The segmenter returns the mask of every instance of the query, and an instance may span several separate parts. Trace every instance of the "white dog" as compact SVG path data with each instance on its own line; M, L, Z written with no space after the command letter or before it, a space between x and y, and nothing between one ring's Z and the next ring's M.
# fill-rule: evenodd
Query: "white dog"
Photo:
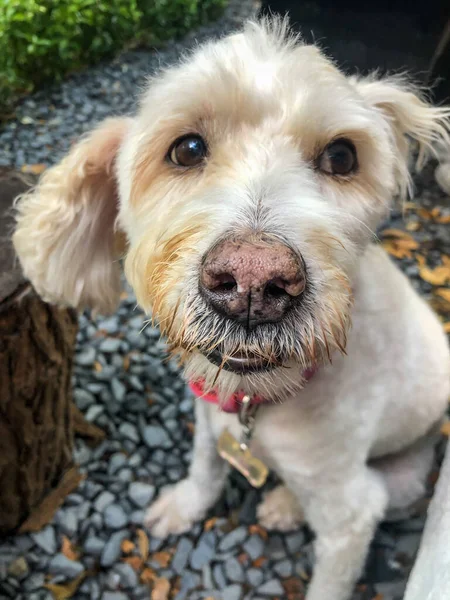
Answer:
M289 33L286 21L274 20L247 24L242 32L205 45L151 81L135 118L109 118L44 175L38 187L19 200L14 243L25 273L41 295L52 302L109 311L118 303L120 280L117 242L124 238L125 271L141 306L156 317L197 392L221 403L225 410L199 398L196 403L197 421L193 461L188 478L163 493L147 512L148 524L156 537L186 531L207 512L221 493L229 466L216 449L220 437L221 452L259 484L264 480L264 465L275 470L285 484L267 495L258 516L266 527L288 529L306 520L317 534L315 570L307 600L347 600L360 573L375 529L388 509L406 507L422 496L433 453L430 433L445 413L450 389L450 355L440 323L380 248L372 245L374 229L387 214L393 196L409 191L408 157L411 141L418 144L422 160L435 142L448 141L449 109L432 107L401 79L347 78L315 47L302 44ZM238 445L242 427L252 434L249 451Z

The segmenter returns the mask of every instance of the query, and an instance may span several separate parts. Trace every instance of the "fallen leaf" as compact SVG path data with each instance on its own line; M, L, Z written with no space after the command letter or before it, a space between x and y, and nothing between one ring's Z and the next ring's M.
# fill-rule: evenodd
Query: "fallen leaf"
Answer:
M450 214L446 215L444 215L436 217L435 220L437 223L442 224L450 224Z
M420 267L419 273L422 279L427 282L433 285L440 286L445 284L450 281L450 265L443 265L437 267L433 269L426 267Z
M450 321L448 321L443 324L444 331L449 334L450 334Z
M52 594L55 600L67 600L73 597L79 587L85 578L87 574L86 572L83 572L75 579L71 581L64 584L44 584L43 588L44 587L49 590Z
M420 254L416 254L415 257L420 267L421 266L425 266L426 264L426 260L424 256Z
M138 546L140 554L144 562L148 559L149 551L149 541L147 535L144 530L140 529L137 529L136 533L138 538Z
M244 552L243 552L237 556L237 559L241 565L245 565L248 561L248 554Z
M260 568L267 562L267 558L263 556L261 556L259 557L253 561L252 566L256 568Z
M170 582L165 578L158 578L155 582L151 594L151 600L167 600L170 590Z
M258 524L253 524L249 526L249 533L253 535L253 534L258 535L264 540L267 540L268 536L267 530L260 525Z
M156 561L161 567L166 568L170 563L172 557L170 553L166 551L160 551L162 552L157 552L152 555L151 559Z
M74 561L78 560L79 556L79 553L74 550L74 547L70 540L66 537L68 536L63 535L62 538L62 544L61 551L64 556L70 560Z
M127 355L126 355L123 360L123 369L127 372L130 366L130 357Z
M144 564L144 563L143 559L139 556L129 556L131 557L126 557L122 559L122 562L124 562L128 564L137 572L139 572L142 568Z
M450 257L446 255L441 255L441 258L443 265L448 266L450 266Z
M26 164L21 167L21 171L24 173L38 175L42 174L46 169L48 165L41 163L37 163L39 164Z
M154 582L157 578L155 571L148 567L142 571L140 578L140 581L145 584L148 584Z
M378 594L371 600L383 600L383 598L384 598L382 594Z
M432 212L424 208L420 208L417 210L417 214L422 218L425 220L428 220L432 219Z
M204 527L203 528L205 532L209 531L213 528L217 521L217 517L213 517L209 519L204 523Z
M406 229L409 231L415 232L419 230L421 227L421 223L417 221L409 221L406 225Z
M418 249L419 245L413 238L409 239L394 239L384 240L382 243L383 248L390 254L395 257L400 259L405 258L411 258L411 251Z
M381 234L383 238L392 238L406 240L411 241L415 241L413 237L411 235L404 231L399 229L393 229L389 228L382 231Z
M448 288L439 288L435 290L434 291L435 295L436 295L442 298L448 302L450 303L450 289Z
M120 295L120 300L126 300L128 297L128 293L126 291L122 291Z
M195 433L195 424L192 422L187 422L186 425L186 427L191 435L193 436Z
M416 203L410 202L404 202L402 206L405 211L409 211L408 210L412 211L416 211L419 207Z
M135 548L135 544L130 540L123 540L121 546L122 552L126 554L127 554L131 553L134 549Z
M446 437L450 437L450 420L446 420L442 426L441 427L441 434L445 435Z
M441 211L440 207L434 207L431 211L430 213L433 219L435 219L439 217L441 213Z
M103 368L100 362L96 361L94 363L94 368L96 372L100 372L104 369Z

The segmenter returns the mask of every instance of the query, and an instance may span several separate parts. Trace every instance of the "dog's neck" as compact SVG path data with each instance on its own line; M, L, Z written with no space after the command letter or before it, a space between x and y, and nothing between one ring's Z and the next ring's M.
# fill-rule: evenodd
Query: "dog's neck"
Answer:
M220 405L221 410L227 413L238 414L242 406L242 400L246 394L242 391L239 391L233 394L224 402L220 403L217 393L214 391L209 391L205 393L204 386L204 380L200 379L189 382L189 387L195 396L207 402ZM261 396L255 393L250 400L251 405L258 405L272 402L272 399ZM316 365L303 370L303 377L306 383L314 376L318 368Z

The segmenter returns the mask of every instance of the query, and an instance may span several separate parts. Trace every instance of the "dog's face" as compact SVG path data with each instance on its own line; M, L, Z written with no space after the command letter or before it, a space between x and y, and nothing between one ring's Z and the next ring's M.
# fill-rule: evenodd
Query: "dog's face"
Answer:
M224 396L237 388L279 395L300 384L302 370L344 348L352 298L352 276L377 224L385 213L394 194L408 186L406 134L425 146L446 133L442 122L449 115L442 109L432 108L396 82L348 79L315 47L296 44L286 33L286 23L248 25L244 32L207 45L151 83L135 119L111 119L73 150L65 160L46 174L40 187L19 204L18 228L14 240L25 271L43 295L54 300L109 308L117 296L117 271L113 260L114 225L127 235L126 274L142 307L157 319L175 351L181 353L189 378L204 377L207 387L216 386ZM71 235L57 234L57 221L66 223ZM69 270L59 281L53 281L63 262ZM33 236L33 257L27 252Z

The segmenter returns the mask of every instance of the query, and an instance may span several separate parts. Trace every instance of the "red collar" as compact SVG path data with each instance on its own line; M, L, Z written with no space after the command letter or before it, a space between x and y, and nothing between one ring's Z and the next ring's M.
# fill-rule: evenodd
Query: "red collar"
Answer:
M189 382L189 386L192 392L198 397L210 403L217 404L219 403L217 393L213 391L206 393L204 391L204 379ZM245 394L242 390L234 394L223 404L222 409L224 412L231 413L238 413L242 405L242 400ZM262 397L258 395L254 395L251 400L250 405L257 405L265 403L270 403L270 400ZM306 381L308 381L313 377L317 370L316 365L305 370L303 374Z

